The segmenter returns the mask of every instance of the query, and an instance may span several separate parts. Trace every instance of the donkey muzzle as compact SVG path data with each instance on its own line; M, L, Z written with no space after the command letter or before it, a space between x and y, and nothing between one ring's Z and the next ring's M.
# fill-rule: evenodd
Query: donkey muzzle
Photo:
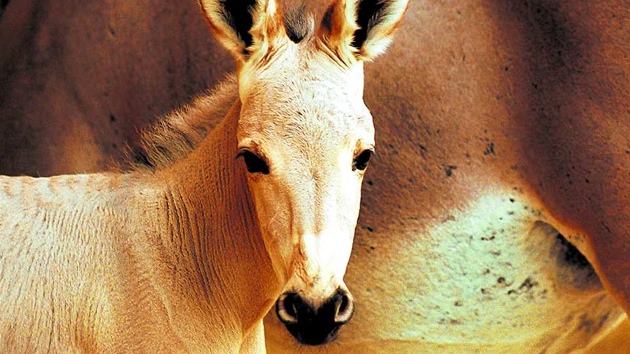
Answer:
M314 306L306 300L299 294L295 292L286 292L280 296L276 303L276 313L278 317L288 330L300 343L313 346L325 344L335 339L341 326L349 322L352 317L354 310L354 306L352 298L349 292L338 288L333 295L318 307Z

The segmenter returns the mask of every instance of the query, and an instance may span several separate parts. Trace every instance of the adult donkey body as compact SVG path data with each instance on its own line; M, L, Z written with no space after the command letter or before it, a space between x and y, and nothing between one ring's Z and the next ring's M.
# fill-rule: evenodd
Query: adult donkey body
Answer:
M0 176L0 346L10 352L63 352L68 351L111 352L264 352L262 319L284 288L285 319L298 328L294 332L312 345L330 340L353 313L353 301L343 281L359 210L361 181L375 143L371 116L362 101L363 75L361 62L384 50L405 9L406 1L391 1L373 13L357 15L355 3L333 2L322 25L315 32L313 21L295 22L284 16L274 1L256 1L245 7L230 1L203 1L202 6L217 37L232 53L238 62L238 85L228 83L153 128L134 155L140 168L126 172L58 176L46 178ZM363 41L353 41L353 34L360 24L354 18L372 21ZM220 124L210 134L204 123L224 115Z
M353 322L327 351L332 353L401 352L567 352L587 346L625 317L608 294L615 294L622 305L628 296L619 279L601 285L585 261L558 234L563 233L586 254L600 276L615 275L606 262L628 260L623 247L608 255L596 240L622 242L627 236L627 190L621 177L628 174L627 148L628 54L627 8L621 1L601 1L585 5L575 0L514 2L481 0L462 3L412 1L404 30L385 57L368 69L366 99L375 117L379 155L367 183L354 253L346 279L358 301ZM3 166L46 174L52 168L102 168L120 125L145 124L156 104L177 106L184 95L217 78L200 64L219 51L204 52L205 40L192 35L176 40L163 39L165 33L189 33L194 26L156 29L155 18L183 18L182 24L198 20L187 2L178 3L176 15L172 3L153 2L149 15L122 2L95 15L91 7L79 7L81 16L52 3L40 22L33 41L18 42L33 51L15 58L6 91L13 99L30 98L0 105L13 134L4 143L15 142L20 128L62 126L67 117L56 109L80 107L72 112L79 125L94 135L84 141L101 141L96 158L71 148L68 155L53 154L43 162L18 145L5 148ZM99 61L99 51L80 53L88 37L102 38L108 38L99 48L135 48L137 53L156 53L158 64L137 67L120 59L118 49L106 53L118 59L113 63ZM28 84L33 66L43 72L34 81L68 72L75 79L55 81L66 91L79 93L58 99L58 90L44 86L45 96ZM268 344L272 352L296 352L295 346L273 315L268 318ZM45 128L23 138L46 153L55 150L44 142L64 142L63 146L80 146L76 136L47 134ZM68 50L55 53L55 68L37 49L50 40L49 33ZM159 82L148 81L149 92L139 83L147 72L162 73L153 77L183 77L163 83L177 94L170 95ZM145 36L126 38L123 23L135 24L140 17L153 25L151 32L142 27L133 34ZM11 7L27 3L11 1L0 26L10 21ZM126 101L131 92L145 98L145 105ZM89 35L81 36L86 23L76 18L92 19ZM89 81L76 72L74 67L89 68ZM127 84L118 72L129 73L134 79ZM18 116L20 104L33 115ZM161 52L160 39L174 51ZM109 90L106 98L94 80ZM47 101L54 105L55 112L47 111Z

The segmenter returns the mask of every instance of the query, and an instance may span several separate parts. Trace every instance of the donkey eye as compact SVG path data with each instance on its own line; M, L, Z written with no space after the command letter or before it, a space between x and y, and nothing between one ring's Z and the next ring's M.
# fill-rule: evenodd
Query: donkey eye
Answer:
M359 170L365 170L370 159L374 151L370 150L363 150L361 153L354 158L352 168L354 170L358 169Z
M269 174L269 168L265 160L259 156L250 151L243 150L236 156L238 157L242 156L246 166L248 173L256 173Z

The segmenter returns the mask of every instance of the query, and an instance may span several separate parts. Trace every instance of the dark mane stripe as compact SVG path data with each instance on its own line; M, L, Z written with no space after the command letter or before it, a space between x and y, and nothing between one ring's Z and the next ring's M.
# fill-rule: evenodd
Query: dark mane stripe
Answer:
M295 43L299 43L303 40L311 35L314 31L314 21L312 15L306 13L306 6L304 5L289 8L284 15L284 24L287 36Z

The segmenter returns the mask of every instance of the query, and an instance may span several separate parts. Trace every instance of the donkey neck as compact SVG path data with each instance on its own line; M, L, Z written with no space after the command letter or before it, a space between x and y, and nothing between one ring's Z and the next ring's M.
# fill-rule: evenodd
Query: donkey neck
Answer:
M167 186L163 200L163 207L166 234L163 236L175 251L172 263L185 268L186 279L177 279L173 274L173 283L183 287L173 291L195 306L212 317L205 321L229 321L234 318L235 323L223 323L222 326L239 326L242 331L248 330L265 315L279 294L281 286L273 271L270 259L261 237L243 166L235 159L237 152L236 131L241 104L235 103L220 125L215 128L196 150L183 160L164 170L156 172L158 179L166 180Z

